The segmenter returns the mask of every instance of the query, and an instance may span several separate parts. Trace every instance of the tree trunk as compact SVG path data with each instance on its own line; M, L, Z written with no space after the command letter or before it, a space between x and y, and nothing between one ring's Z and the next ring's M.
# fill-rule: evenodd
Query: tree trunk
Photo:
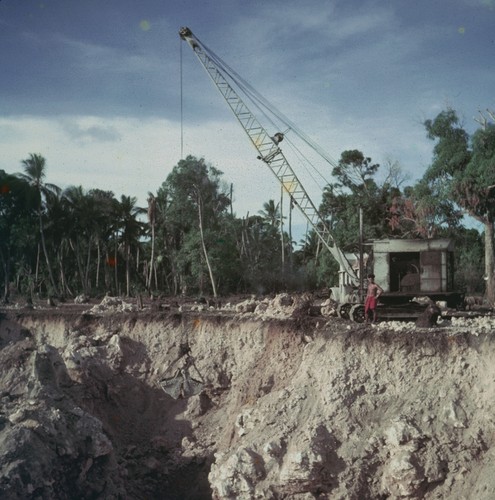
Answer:
M126 296L129 297L130 295L130 262L131 250L130 245L126 243L126 272Z
M45 258L46 263L50 281L51 285L53 289L53 293L58 296L58 292L57 288L51 267L49 256L47 251L46 246L43 227L41 211L39 213L39 227L41 239L42 247Z
M59 268L60 278L60 292L64 298L67 294L71 296L73 295L67 282L64 266L63 260L64 254L64 241L62 241L59 247L57 254Z
M81 255L80 249L79 240L76 236L76 239L75 244L71 239L70 241L71 247L75 253L78 272L79 273L82 290L83 293L86 293L85 280L85 276L82 263L81 260Z
M201 198L202 197L198 196L198 209L199 225L201 240L202 247L206 263L208 269L214 297L217 298L217 293L215 281L212 269L209 260L206 247L204 238L202 218L201 202Z
M106 245L104 248L104 260L105 264L103 268L104 272L103 273L104 280L105 294L112 290L113 285L112 284L113 277L112 274L112 270L110 254L109 248Z
M488 219L485 223L485 266L486 288L486 293L485 291L486 299L491 306L495 305L495 254L494 231L494 222L493 217L488 217Z
M92 240L91 236L88 240L88 250L86 263L86 267L84 281L84 293L89 296L90 288L91 288L90 283L90 278L89 273L90 275L91 254L91 238Z
M36 261L35 276L35 281L37 284L39 275L40 257L40 254L41 250L40 245L38 242L37 253Z
M153 222L151 225L151 252L150 261L149 274L147 282L147 287L150 292L151 290L151 284L153 275L154 265L155 242L155 225ZM156 274L155 276L155 282L156 280Z
M119 291L118 272L118 259L117 261L118 255L118 249L117 240L118 234L116 234L115 237L114 259L114 268L115 288L115 294L119 296Z
M9 257L4 257L3 253L0 249L0 259L2 263L4 278L4 289L2 302L8 303L10 294L10 289L9 285L10 281L10 272Z
M154 277L155 285L155 290L158 290L158 278L157 267L156 263L154 263L153 268Z
M99 286L100 265L101 263L101 250L100 241L98 237L97 242L97 265L96 269L95 286L96 290L98 290Z

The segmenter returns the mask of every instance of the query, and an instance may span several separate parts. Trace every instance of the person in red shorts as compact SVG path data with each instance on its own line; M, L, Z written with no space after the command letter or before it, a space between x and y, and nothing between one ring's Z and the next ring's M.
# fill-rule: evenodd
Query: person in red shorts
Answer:
M378 299L383 292L382 288L374 282L374 274L370 274L368 277L368 282L367 293L365 301L365 317L367 324L369 321L369 313L372 312L372 323L376 322L377 318L377 314L376 310Z

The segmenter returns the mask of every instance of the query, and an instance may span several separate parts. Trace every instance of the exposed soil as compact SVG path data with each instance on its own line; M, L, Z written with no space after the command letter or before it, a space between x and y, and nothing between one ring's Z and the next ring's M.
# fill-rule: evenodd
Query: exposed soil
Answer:
M433 328L418 328L412 323L358 324L319 313L326 310L310 296L294 297L283 295L267 300L239 299L221 304L157 301L143 304L108 297L100 302L3 308L0 316L0 498L16 499L238 499L495 498L495 317L446 321ZM203 381L201 392L176 400L163 390L160 381L177 373L186 342L198 372L189 375Z

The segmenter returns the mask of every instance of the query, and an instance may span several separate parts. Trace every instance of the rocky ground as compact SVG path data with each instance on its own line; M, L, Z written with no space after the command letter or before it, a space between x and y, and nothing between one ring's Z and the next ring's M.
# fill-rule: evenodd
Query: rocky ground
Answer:
M268 300L251 299L220 303L132 302L109 297L98 303L39 305L29 309L16 305L0 310L0 499L371 499L400 498L494 499L495 495L495 317L441 319L435 328L417 328L414 323L383 322L375 325L356 324L333 316L332 304L315 301L314 297L281 295ZM176 399L163 390L164 379L176 381L188 397ZM200 391L183 386L185 381L197 380Z

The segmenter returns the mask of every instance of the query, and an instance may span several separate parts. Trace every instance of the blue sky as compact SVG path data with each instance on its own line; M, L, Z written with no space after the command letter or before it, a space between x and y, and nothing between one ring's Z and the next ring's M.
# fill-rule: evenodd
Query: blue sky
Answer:
M256 158L256 152L188 46L182 45L183 121L181 126L180 48L179 27L188 25L193 33L338 160L345 149L358 149L382 165L398 162L411 181L421 176L430 161L433 144L427 139L422 123L449 106L457 110L468 130L475 130L478 110L495 109L495 0L411 0L369 1L341 0L274 1L244 0L0 0L0 168L9 172L22 172L21 161L35 152L47 159L47 181L65 187L72 184L90 188L110 189L117 195L137 195L139 204L145 205L147 192L155 192L181 157L181 129L183 133L184 153L202 157L224 172L224 182L234 184L234 209L238 216L259 211L266 200L279 198L278 182ZM321 185L307 188L318 205Z

